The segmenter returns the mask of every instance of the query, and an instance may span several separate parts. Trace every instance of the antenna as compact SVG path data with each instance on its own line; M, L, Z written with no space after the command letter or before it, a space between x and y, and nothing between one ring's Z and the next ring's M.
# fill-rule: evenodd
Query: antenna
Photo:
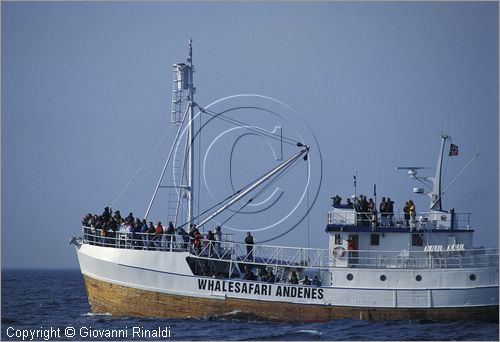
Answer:
M426 168L422 167L415 167L411 166L401 167L396 167L396 170L408 170L408 174L411 179L419 181L430 190L426 193L431 199L430 210L442 211L442 197L447 191L463 173L482 152L484 148L474 156L454 178L444 190L441 189L441 175L445 144L447 140L451 140L451 136L446 135L443 130L441 133L441 144L435 173L435 177L423 177L417 176L417 170ZM413 188L413 192L419 194L424 194L425 192L424 188Z
M357 195L357 169L354 169L353 181L354 193L354 197L358 196Z
M441 144L436 167L435 177L421 177L417 176L417 170L425 168L423 167L415 167L411 166L405 167L396 167L396 170L400 170L404 169L408 170L408 174L412 180L416 180L422 183L426 187L431 190L427 194L431 200L430 206L430 210L442 211L442 206L441 199L442 195L441 186L441 180L442 166L444 151L444 147L447 140L451 139L451 137L447 135L442 130L441 135ZM424 194L425 190L422 188L413 188L413 192L419 194Z

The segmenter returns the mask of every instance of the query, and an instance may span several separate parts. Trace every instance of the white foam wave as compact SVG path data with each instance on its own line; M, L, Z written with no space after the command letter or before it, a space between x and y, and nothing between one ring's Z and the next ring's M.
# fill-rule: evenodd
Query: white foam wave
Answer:
M316 330L299 330L298 332L300 333L304 333L314 335L321 335L322 333Z
M83 316L112 316L112 314L107 312L105 313L96 313L88 312L82 315Z

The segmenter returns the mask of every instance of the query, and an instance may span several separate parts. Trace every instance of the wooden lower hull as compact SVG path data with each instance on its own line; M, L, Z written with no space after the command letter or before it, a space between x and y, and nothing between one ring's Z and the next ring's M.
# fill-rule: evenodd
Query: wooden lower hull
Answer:
M93 313L109 313L115 316L142 317L193 318L203 318L237 313L243 317L276 321L299 322L321 322L344 318L371 320L476 320L498 321L499 311L498 305L475 307L441 308L380 308L335 306L289 303L228 298L222 299L214 299L168 294L127 287L106 282L84 275L85 284L89 303Z

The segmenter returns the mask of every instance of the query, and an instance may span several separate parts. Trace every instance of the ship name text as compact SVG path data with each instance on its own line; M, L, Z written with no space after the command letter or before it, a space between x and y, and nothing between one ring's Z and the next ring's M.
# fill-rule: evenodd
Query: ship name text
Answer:
M323 299L323 289L309 286L292 286L273 284L246 282L230 281L211 279L198 279L198 289L215 292L246 294L265 296L272 296L292 298L311 299Z

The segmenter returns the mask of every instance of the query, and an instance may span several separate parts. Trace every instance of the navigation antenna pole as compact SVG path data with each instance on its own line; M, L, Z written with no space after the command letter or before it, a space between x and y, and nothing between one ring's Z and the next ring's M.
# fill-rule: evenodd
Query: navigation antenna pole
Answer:
M357 195L357 169L354 169L353 180L354 195L355 199Z
M441 142L440 151L438 157L438 161L436 167L435 176L432 180L433 186L432 192L430 193L431 201L430 210L442 211L442 204L441 200L442 194L441 188L442 180L441 182L442 176L442 169L444 150L445 145L446 141L450 139L451 137L447 135L442 130L441 135Z

